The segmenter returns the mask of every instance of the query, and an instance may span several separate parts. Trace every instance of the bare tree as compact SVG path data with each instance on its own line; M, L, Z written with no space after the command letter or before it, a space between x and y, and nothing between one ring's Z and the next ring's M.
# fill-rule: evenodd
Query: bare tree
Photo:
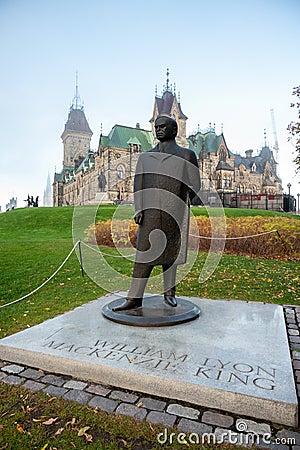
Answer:
M288 126L288 130L290 135L289 137L289 141L292 141L293 145L295 146L296 156L294 160L295 165L296 163L296 169L298 173L300 170L300 102L298 101L295 103L291 103L291 107L297 109L298 119L296 122L292 121ZM297 96L298 99L300 99L300 86L293 88L293 95Z

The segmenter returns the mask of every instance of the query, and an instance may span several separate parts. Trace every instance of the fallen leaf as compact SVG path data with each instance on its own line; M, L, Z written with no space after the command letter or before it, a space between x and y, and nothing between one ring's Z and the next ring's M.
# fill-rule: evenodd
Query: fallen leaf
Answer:
M93 442L93 438L92 435L85 433L84 434L84 435L86 439L87 442Z
M86 426L82 428L78 431L78 436L83 436L86 432L86 431L90 429L90 427L88 426Z
M143 404L144 403L140 402L137 404L137 407L141 407Z
M49 444L48 443L44 445L41 449L41 450L45 450L48 446Z
M17 431L21 433L24 433L25 432L23 428L23 424L17 424Z
M73 417L72 420L67 422L65 425L66 426L70 425L74 425L76 421L75 417L74 419Z
M46 421L42 422L43 425L50 425L57 421L58 417L54 418L50 418Z
M63 426L62 428L60 428L56 431L55 435L57 435L61 434L64 430Z

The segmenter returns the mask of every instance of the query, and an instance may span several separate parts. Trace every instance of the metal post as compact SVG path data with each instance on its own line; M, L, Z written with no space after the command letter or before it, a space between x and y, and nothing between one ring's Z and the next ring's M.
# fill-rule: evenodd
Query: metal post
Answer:
M78 243L79 253L79 258L81 269L82 277L84 277L83 261L81 247L81 242L79 239Z
M298 214L300 212L299 203L299 201L300 193L297 194L298 204L297 208Z
M288 211L286 212L290 212L290 195L291 183L289 183L287 184L288 190Z

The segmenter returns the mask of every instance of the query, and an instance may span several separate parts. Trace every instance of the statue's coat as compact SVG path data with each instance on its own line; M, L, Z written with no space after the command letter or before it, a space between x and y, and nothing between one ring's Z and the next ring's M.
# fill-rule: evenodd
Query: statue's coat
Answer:
M143 219L138 231L136 261L146 263L150 265L173 264L182 264L186 263L188 244L189 222L190 213L189 208L191 199L199 192L200 186L199 169L195 153L191 150L180 147L176 143L168 148L168 153L159 152L159 144L151 150L140 155L137 165L134 183L135 207L135 214L143 211ZM152 235L152 250L149 240L149 234L155 230L160 230L165 234L166 242L161 233L157 232Z

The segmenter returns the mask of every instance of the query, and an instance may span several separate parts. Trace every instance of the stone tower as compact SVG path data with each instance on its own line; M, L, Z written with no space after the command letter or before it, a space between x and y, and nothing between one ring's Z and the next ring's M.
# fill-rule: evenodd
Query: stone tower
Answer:
M66 168L77 168L81 163L89 151L92 134L93 134L86 119L83 106L78 93L78 89L77 74L76 77L76 91L69 113L67 122L66 122L64 130L61 136L63 143L64 150L63 167Z
M178 133L176 138L176 142L183 147L188 148L189 144L186 137L186 122L188 118L182 111L179 98L177 101L175 85L169 85L169 69L167 69L167 77L166 84L163 88L163 92L161 97L159 97L156 92L152 118L150 120L153 135L155 135L154 123L158 115L164 115L172 117L176 120L178 127ZM156 139L154 143L157 143Z

